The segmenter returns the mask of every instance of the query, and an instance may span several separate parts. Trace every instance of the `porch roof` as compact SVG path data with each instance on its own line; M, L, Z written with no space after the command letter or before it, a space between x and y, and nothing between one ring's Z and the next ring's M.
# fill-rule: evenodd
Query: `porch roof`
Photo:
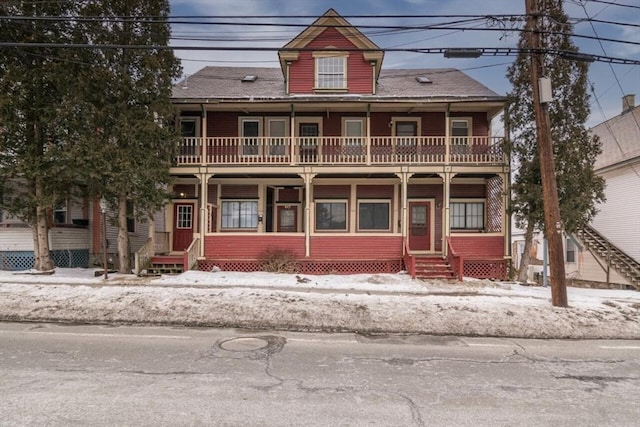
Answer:
M172 96L175 102L181 103L250 102L329 102L342 101L365 102L419 102L428 103L459 102L488 102L503 103L506 99L459 70L451 68L437 69L390 69L381 71L376 94L287 94L281 70L277 68L235 67L206 67L189 76L174 86ZM421 83L416 80L420 76L427 77L430 83ZM253 76L258 77L253 81L242 81L245 76Z

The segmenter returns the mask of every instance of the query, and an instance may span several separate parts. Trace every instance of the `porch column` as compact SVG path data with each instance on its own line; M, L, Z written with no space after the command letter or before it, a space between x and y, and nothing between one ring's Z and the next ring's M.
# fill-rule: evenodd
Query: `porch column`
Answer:
M503 216L503 229L502 229L504 236L504 250L505 258L510 259L512 258L511 241L511 217L507 214L510 210L510 174L507 166L505 169L505 173L500 175L502 179L502 207L501 211Z
M450 105L447 105L445 116L445 164L448 165L450 164L451 145L451 141L450 128L451 128L450 121Z
M395 174L401 179L401 213L400 217L401 221L401 232L403 243L403 255L405 254L405 250L408 250L408 246L405 244L408 237L408 183L409 179L414 175L406 171L407 167L402 167L403 172Z
M443 256L447 257L448 253L447 240L450 236L451 232L450 223L450 193L451 179L457 174L450 172L450 167L445 167L445 172L439 174L443 181L443 209L442 232L442 248Z
M214 175L210 173L201 173L199 178L201 186L200 193L200 231L199 250L198 254L200 258L204 257L205 249L205 234L207 230L207 216L208 194L208 180Z
M305 240L305 257L310 257L310 243L311 221L311 187L312 181L316 174L306 172L301 175L304 181L305 187L305 203L304 218Z
M202 166L206 166L208 162L207 145L207 112L204 106L205 105L201 105L201 153L202 156L201 161Z
M370 116L371 108L371 104L367 104L366 123L366 131L365 129L366 135L366 164L367 166L371 165L371 120Z
M295 109L293 104L291 104L290 121L290 163L292 166L296 164L295 157L295 137L296 133L295 128ZM288 81L287 84L288 86Z

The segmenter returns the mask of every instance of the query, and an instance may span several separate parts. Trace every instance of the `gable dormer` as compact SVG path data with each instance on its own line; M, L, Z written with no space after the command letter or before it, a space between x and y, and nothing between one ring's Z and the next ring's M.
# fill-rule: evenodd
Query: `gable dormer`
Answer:
M330 8L327 12L281 49L278 54L286 83L287 93L294 94L333 93L364 94L375 94L376 84L380 71L384 54L380 48L334 10Z

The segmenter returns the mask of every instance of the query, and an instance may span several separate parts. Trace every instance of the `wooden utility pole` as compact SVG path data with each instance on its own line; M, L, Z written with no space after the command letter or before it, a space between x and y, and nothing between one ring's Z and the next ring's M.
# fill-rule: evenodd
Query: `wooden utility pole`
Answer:
M540 95L540 79L543 75L544 56L541 51L540 28L540 16L538 4L538 0L525 0L527 19L526 27L531 53L531 80L533 92L533 102L537 131L537 144L540 166L542 185L545 231L545 236L548 242L552 300L552 306L567 307L568 303L565 276L562 234L562 225L560 213L556 178L547 99L542 100Z

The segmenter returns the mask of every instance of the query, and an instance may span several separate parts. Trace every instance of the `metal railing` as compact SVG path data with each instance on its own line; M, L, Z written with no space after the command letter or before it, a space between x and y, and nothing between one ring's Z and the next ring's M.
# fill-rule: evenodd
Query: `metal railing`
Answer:
M175 162L177 166L217 164L218 165L300 165L310 164L327 165L363 165L468 163L477 164L503 164L506 160L502 142L504 138L482 136L447 138L443 136L399 137L385 136L360 137L328 137L196 137L182 138Z

